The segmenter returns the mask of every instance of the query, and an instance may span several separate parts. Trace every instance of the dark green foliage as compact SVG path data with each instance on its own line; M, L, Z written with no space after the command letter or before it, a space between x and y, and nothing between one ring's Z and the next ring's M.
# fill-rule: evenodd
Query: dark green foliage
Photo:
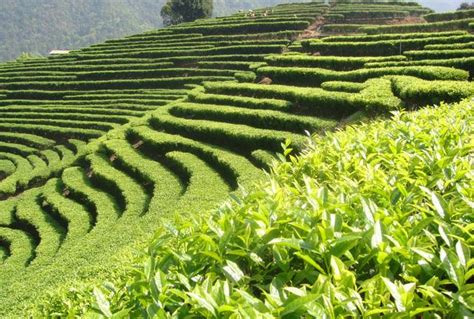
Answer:
M363 90L366 86L366 84L364 83L344 82L345 81L327 81L329 82L324 82L321 84L321 88L328 91L342 92L353 93L358 93Z
M274 99L256 98L239 96L204 93L200 91L194 91L189 94L188 98L192 101L198 102L206 104L210 104L229 105L239 107L255 109L265 109L287 111L292 107L292 103L285 100Z
M474 57L467 57L465 58L456 58L442 59L420 60L401 61L375 62L369 62L365 64L365 67L370 68L399 67L406 66L441 66L450 67L458 69L469 71L471 79L474 74Z
M460 36L434 37L418 38L413 39L413 38L398 40L385 40L365 42L326 42L314 40L306 41L302 42L303 49L308 52L318 52L322 55L351 56L384 56L401 55L403 52L411 50L422 50L426 45L439 44L454 44L470 42L474 41L474 36L468 35L462 35Z
M474 18L474 10L470 9L472 10L459 10L455 12L439 13L434 13L426 15L422 17L429 22L433 22L446 21L461 19Z
M474 83L470 82L448 81L427 81L412 77L400 76L390 78L392 82L392 87L395 94L411 105L420 107L427 103L434 104L438 104L443 101L453 102L457 102L463 99L474 95Z
M204 18L208 18L212 15L213 9L213 0L168 0L165 4L161 10L161 15L165 26L182 23L183 22L190 22L195 20Z
M457 20L442 22L438 22L423 24L410 24L391 26L369 26L361 27L358 31L370 34L397 33L427 32L441 32L457 30L469 30L469 23L473 22L473 19L461 19Z
M327 24L323 26L322 31L326 33L360 33L359 29L362 27L360 24Z
M178 134L191 139L196 139L208 143L225 147L237 152L244 152L253 150L257 148L265 149L276 152L280 149L282 144L289 138L292 142L292 146L301 151L305 141L304 136L299 135L282 131L267 130L241 124L233 124L222 122L216 122L211 120L191 119L181 118L165 114L152 117L150 121L151 126L157 129L163 129L172 134Z
M392 94L390 82L382 79L375 79L367 82L363 90L358 94L328 91L318 88L300 87L281 85L269 85L271 86L245 83L205 83L205 87L208 92L212 93L234 95L241 95L250 97L283 99L293 103L293 107L300 111L304 111L309 114L337 118L341 118L349 115L358 110L369 110L377 113L399 108L402 102Z
M238 124L244 124L266 129L281 130L302 134L306 131L312 133L332 128L336 125L336 121L324 120L311 117L298 116L270 110L247 109L229 106L206 104L179 103L171 107L169 113L178 117L217 121Z
M468 35L467 31L450 31L448 32L425 33L421 32L411 33L389 34L363 35L339 36L331 36L320 39L324 42L361 42L374 41L395 40L428 38L443 37L459 36Z
M348 57L326 56L317 56L301 55L297 55L271 55L266 57L265 60L268 64L273 66L304 67L311 67L322 68L339 71L353 70L362 68L366 63L377 62L382 63L388 61L403 61L407 58L403 56L371 57Z
M422 50L408 51L404 54L411 59L416 60L439 59L467 58L474 56L474 49L455 49L451 50Z
M409 75L428 80L467 80L469 76L468 72L451 68L430 66L413 66L393 67L365 69L361 69L349 71L335 71L319 68L282 67L262 67L257 70L257 75L270 77L276 83L297 85L300 86L320 86L322 82L333 81L339 81L362 82L372 78L377 78L389 75Z
M223 34L232 34L230 35L245 33L275 32L278 30L302 30L309 26L309 22L294 19L290 21L264 22L253 22L253 21L213 26L200 25L192 26L184 26L175 28L175 32L179 33L198 32L206 35Z

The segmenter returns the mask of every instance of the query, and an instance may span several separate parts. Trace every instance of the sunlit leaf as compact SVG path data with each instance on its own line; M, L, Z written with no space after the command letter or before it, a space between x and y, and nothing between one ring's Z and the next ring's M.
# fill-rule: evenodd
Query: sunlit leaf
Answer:
M110 309L110 304L106 297L105 296L100 289L96 288L94 288L93 293L95 297L96 302L101 312L105 317L109 318L113 317Z
M237 264L227 259L226 263L227 265L223 267L223 270L227 277L234 282L237 283L244 277L244 273L241 270Z

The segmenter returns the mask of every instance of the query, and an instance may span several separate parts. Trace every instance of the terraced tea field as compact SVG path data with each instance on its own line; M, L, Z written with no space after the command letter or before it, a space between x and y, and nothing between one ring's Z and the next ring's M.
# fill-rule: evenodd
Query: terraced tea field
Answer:
M145 240L163 223L173 223L177 213L182 220L215 207L241 186L248 187L264 176L264 171L285 143L294 155L304 149L308 134L324 134L356 119L388 115L390 111L417 108L443 101L455 102L474 95L473 73L474 14L432 14L430 10L410 2L332 4L310 3L283 5L225 17L195 21L99 44L63 55L0 65L0 285L0 316L16 314L47 291L77 280L105 279L118 263L115 259Z

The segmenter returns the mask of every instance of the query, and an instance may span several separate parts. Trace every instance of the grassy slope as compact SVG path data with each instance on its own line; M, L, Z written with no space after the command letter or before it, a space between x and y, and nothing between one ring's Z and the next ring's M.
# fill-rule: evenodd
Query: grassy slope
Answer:
M458 104L425 109L411 113L397 113L392 119L351 127L324 137L317 137L302 155L276 164L265 182L252 191L212 212L210 216L203 214L172 232L161 229L142 257L136 260L136 268L116 282L90 292L92 288L55 295L37 311L43 315L57 311L63 314L103 313L124 311L133 316L142 316L151 311L164 315L164 311L150 305L158 301L167 312L178 317L189 315L208 317L236 315L246 317L280 317L295 318L307 314L317 317L353 317L364 314L411 317L422 313L430 317L456 318L473 316L474 307L473 284L474 266L472 237L474 185L473 167L474 103L467 100Z

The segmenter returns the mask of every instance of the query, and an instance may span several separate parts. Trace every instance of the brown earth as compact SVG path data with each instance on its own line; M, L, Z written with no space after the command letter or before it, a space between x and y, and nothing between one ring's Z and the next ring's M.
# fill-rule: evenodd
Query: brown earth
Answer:
M426 21L424 18L420 17L412 16L410 16L403 19L399 19L389 20L385 24L392 25L413 24L417 24L426 23Z
M318 17L308 28L304 30L302 34L298 37L298 41L299 40L318 37L321 35L320 30L321 26L325 23L325 19L322 17Z

